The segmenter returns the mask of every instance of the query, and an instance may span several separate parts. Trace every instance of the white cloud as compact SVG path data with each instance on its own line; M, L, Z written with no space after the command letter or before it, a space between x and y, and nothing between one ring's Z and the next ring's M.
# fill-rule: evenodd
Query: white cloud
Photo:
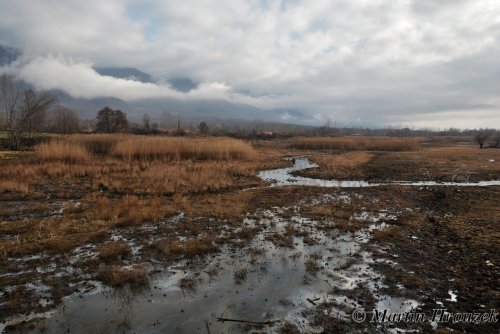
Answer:
M15 70L22 79L32 83L41 89L63 89L74 97L88 98L113 96L128 101L149 98L214 98L229 99L232 92L230 87L223 83L218 82L202 83L195 89L187 93L183 93L174 89L167 84L144 83L130 79L123 79L101 75L94 70L91 63L77 62L71 59L66 59L62 55L56 56L51 55L44 57L38 57L27 62L18 63L19 69Z

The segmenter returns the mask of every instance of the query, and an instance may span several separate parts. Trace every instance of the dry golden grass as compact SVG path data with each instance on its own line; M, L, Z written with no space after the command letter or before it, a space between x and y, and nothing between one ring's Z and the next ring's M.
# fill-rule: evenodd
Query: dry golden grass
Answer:
M327 150L354 151L415 151L420 149L420 139L408 138L382 137L346 136L348 137L316 137L308 138L304 137L292 139L290 143L290 147L298 149Z
M111 241L113 242L108 242L98 247L99 257L102 260L109 260L128 255L130 252L130 246L126 242L122 241Z
M127 285L132 286L147 286L149 282L149 277L146 268L140 265L134 265L131 267L126 267L112 266L105 269L99 273L99 278L105 283L115 287L123 287Z
M28 193L29 189L29 185L27 183L20 180L12 180L0 179L0 193L8 192L27 193Z
M187 138L126 135L75 135L60 139L55 139L49 142L41 144L36 147L37 156L42 160L55 160L75 163L89 162L91 155L108 155L127 160L150 161L154 160L169 161L194 160L247 160L255 158L256 154L250 144L242 141L230 138L201 137Z
M114 200L110 200L109 198L97 196L94 206L92 207L90 211L96 219L102 219L112 221L114 226L124 226L135 225L147 222L154 222L159 219L171 216L177 212L177 210L167 204L166 201L159 198L145 199L139 199L137 196L131 195Z
M90 242L96 242L102 240L112 228L135 225L165 219L179 212L179 208L172 201L168 201L163 198L140 199L136 196L125 196L121 198L111 199L100 193L93 193L84 198L79 206L71 205L66 205L61 216L4 222L0 222L0 233L16 236L17 237L0 240L0 254L7 255L17 255L28 254L43 250L50 250L58 252L66 252L74 248ZM124 242L113 242L103 245L98 249L101 260L127 254L130 249ZM32 214L35 209L30 210Z
M35 151L38 158L43 161L61 161L67 163L83 163L87 162L91 159L91 155L89 153L86 148L74 143L59 139L57 139L49 142L40 144L35 147Z
M31 185L44 184L75 183L79 188L90 187L100 190L102 186L110 191L135 194L165 194L214 191L236 186L245 187L248 182L257 185L256 172L262 157L253 150L249 143L228 138L186 138L152 137L125 135L77 135L58 139L36 146L35 160L24 155L14 159L0 160L0 192L11 192L26 193Z
M376 241L381 243L388 242L396 240L404 240L406 236L402 228L398 226L394 226L378 230L373 233L373 239Z
M93 221L90 225L85 219L79 218L63 217L52 217L36 220L27 220L4 222L0 222L0 232L16 236L15 237L0 241L0 253L4 256L20 255L29 254L43 250L50 250L58 252L66 252L78 246L91 242L95 242L103 239L111 226L109 222L99 220Z
M132 136L119 141L113 151L114 155L123 159L132 160L148 161L155 160L169 161L190 160L248 160L255 157L255 153L251 145L242 141L229 138L191 138L157 137Z
M73 135L66 138L66 140L72 143L77 144L86 148L89 152L93 154L100 155L110 154L116 146L117 142L124 139L128 137L120 134L95 134L85 135L81 135Z

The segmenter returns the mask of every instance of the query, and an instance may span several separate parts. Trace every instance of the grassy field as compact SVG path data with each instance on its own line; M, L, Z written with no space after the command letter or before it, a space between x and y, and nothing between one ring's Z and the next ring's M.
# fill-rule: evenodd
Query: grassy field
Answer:
M0 297L6 317L27 312L42 312L57 306L83 282L82 276L103 282L107 286L119 289L148 290L161 268L189 263L183 270L199 274L179 278L175 285L184 291L205 283L200 277L207 275L211 284L225 271L237 291L255 288L267 269L276 268L265 262L265 255L279 249L287 258L271 260L280 263L294 261L306 274L298 282L308 281L311 289L325 280L338 285L336 273L355 276L357 265L364 264L379 272L386 287L378 293L418 300L426 313L436 305L420 298L424 293L434 300L445 300L448 290L458 291L460 303L445 303L451 311L466 311L478 303L492 308L498 301L499 234L497 228L500 204L499 187L482 188L393 186L333 189L300 186L270 187L258 177L259 171L291 166L292 162L283 158L293 156L307 156L320 167L296 172L302 176L327 179L473 182L500 179L500 149L482 149L453 140L351 137L341 138L296 138L285 140L248 142L229 138L191 137L182 138L123 135L76 135L51 140L23 153L1 152L0 159ZM369 231L369 240L330 273L324 263L335 260L329 249L379 223L386 224ZM311 323L330 331L350 332L359 328L351 323L326 317L325 308L341 306L322 302L308 310ZM327 293L365 301L365 306L374 305L376 298L363 285L356 288ZM243 254L235 265L223 262L217 268L212 265L212 256L229 250ZM41 294L29 286L40 281L50 292L48 307L41 305ZM48 267L65 268L70 265L72 274L35 269ZM278 330L295 332L297 325L281 321ZM282 299L273 301L282 308L294 309L293 303ZM376 261L364 263L362 253L369 252ZM487 331L493 327L467 327L470 332ZM320 252L315 251L325 238L332 241ZM25 324L12 326L13 331L33 328ZM41 327L43 319L27 323ZM244 332L253 328L238 327L237 331ZM454 329L463 330L460 324L452 325ZM397 267L389 266L390 261L397 261ZM255 246L256 239L265 244ZM431 331L430 326L418 329Z

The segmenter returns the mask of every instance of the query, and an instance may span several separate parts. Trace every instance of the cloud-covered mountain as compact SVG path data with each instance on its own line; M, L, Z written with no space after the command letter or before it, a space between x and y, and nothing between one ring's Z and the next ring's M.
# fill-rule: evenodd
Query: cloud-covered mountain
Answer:
M144 83L154 83L155 81L152 76L139 70L135 68L117 67L94 67L95 71L100 74L106 76L137 81Z
M86 98L77 98L73 97L61 90L55 90L51 91L58 97L60 104L70 109L78 111L81 118L86 119L91 119L96 117L97 111L106 106L126 112L129 118L134 121L140 121L146 113L154 120L159 120L164 112L168 112L171 116L185 120L208 121L216 122L225 121L237 122L238 121L249 121L258 120L270 122L287 123L307 123L307 116L294 110L277 109L269 110L264 110L245 104L237 104L221 99L207 99L187 100L171 98L154 98L125 101L121 99L112 97Z
M0 66L5 66L11 63L21 56L21 51L18 49L6 46L0 45Z
M167 99L182 100L187 104L201 100L224 100L235 105L242 104L273 111L269 118L293 118L293 113L278 111L292 109L306 115L310 122L323 125L328 118L343 125L383 125L482 127L500 124L499 70L500 4L499 0L396 0L392 1L340 0L317 1L177 0L161 1L39 0L0 1L0 42L20 49L26 54L14 71L27 81L42 89L63 89L74 98L114 97L129 102L144 99ZM94 68L138 69L153 76L153 80L129 70L102 76Z

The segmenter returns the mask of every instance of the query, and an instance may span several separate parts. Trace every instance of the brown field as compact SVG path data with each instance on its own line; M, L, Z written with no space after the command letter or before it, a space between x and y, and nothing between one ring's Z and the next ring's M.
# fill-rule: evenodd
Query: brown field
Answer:
M290 147L298 149L328 150L337 151L415 151L420 149L420 143L422 139L408 138L380 137L345 136L347 137L318 137L308 138L304 137L291 140Z
M26 288L33 282L41 282L50 289L53 308L63 301L62 297L76 293L69 284L82 284L81 273L110 287L153 291L164 270L184 273L173 282L185 294L195 294L207 276L211 283L224 271L237 294L259 288L267 270L292 262L304 266L304 285L312 289L316 280L332 279L338 271L349 271L363 261L361 252L372 252L374 261L367 264L381 273L382 292L419 301L426 312L436 306L431 300L440 300L452 311L469 311L482 304L487 309L495 307L500 299L498 288L500 258L498 223L500 205L499 187L455 187L391 185L369 188L330 188L295 186L271 187L257 176L260 170L288 167L293 163L282 158L292 156L306 156L318 164L319 168L297 171L300 175L315 178L351 180L398 180L474 182L500 179L500 150L464 145L464 138L402 138L368 137L293 138L288 140L250 142L228 138L180 138L121 135L76 135L51 140L21 154L2 151L0 162L0 301L6 304L6 316L47 310L39 303L40 296ZM346 261L327 267L336 253L332 252L326 260L318 253L304 253L311 247L332 248L337 243L322 245L324 236L343 242L371 225L382 223L388 226L371 231L369 240ZM329 303L315 300L308 311L311 323L323 327L326 332L350 332L361 328L351 323L327 316ZM366 307L374 305L373 296L363 289L336 289L333 294L365 302ZM36 269L51 265L75 268L75 274L61 278L54 273ZM252 245L257 236L272 246L276 256L269 267L264 263L268 249ZM487 332L494 327L448 324L454 331ZM223 251L228 252L228 262L218 266L211 262ZM449 289L458 292L459 303L446 302ZM286 275L271 278L279 284L286 284ZM296 326L287 322L281 327L293 333ZM272 210L282 219L275 221L268 217ZM265 296L266 307L279 302ZM248 246L248 258L236 254ZM291 307L292 303L280 299L280 307Z
M453 181L463 182L467 180L474 182L481 180L492 180L500 178L500 149L486 149L480 150L475 146L451 146L454 144L449 142L447 146L433 146L414 152L353 152L328 154L311 150L306 153L313 160L319 164L320 168L302 171L298 174L315 178L336 179L372 180L376 181L383 180L402 180L407 181L420 180Z

